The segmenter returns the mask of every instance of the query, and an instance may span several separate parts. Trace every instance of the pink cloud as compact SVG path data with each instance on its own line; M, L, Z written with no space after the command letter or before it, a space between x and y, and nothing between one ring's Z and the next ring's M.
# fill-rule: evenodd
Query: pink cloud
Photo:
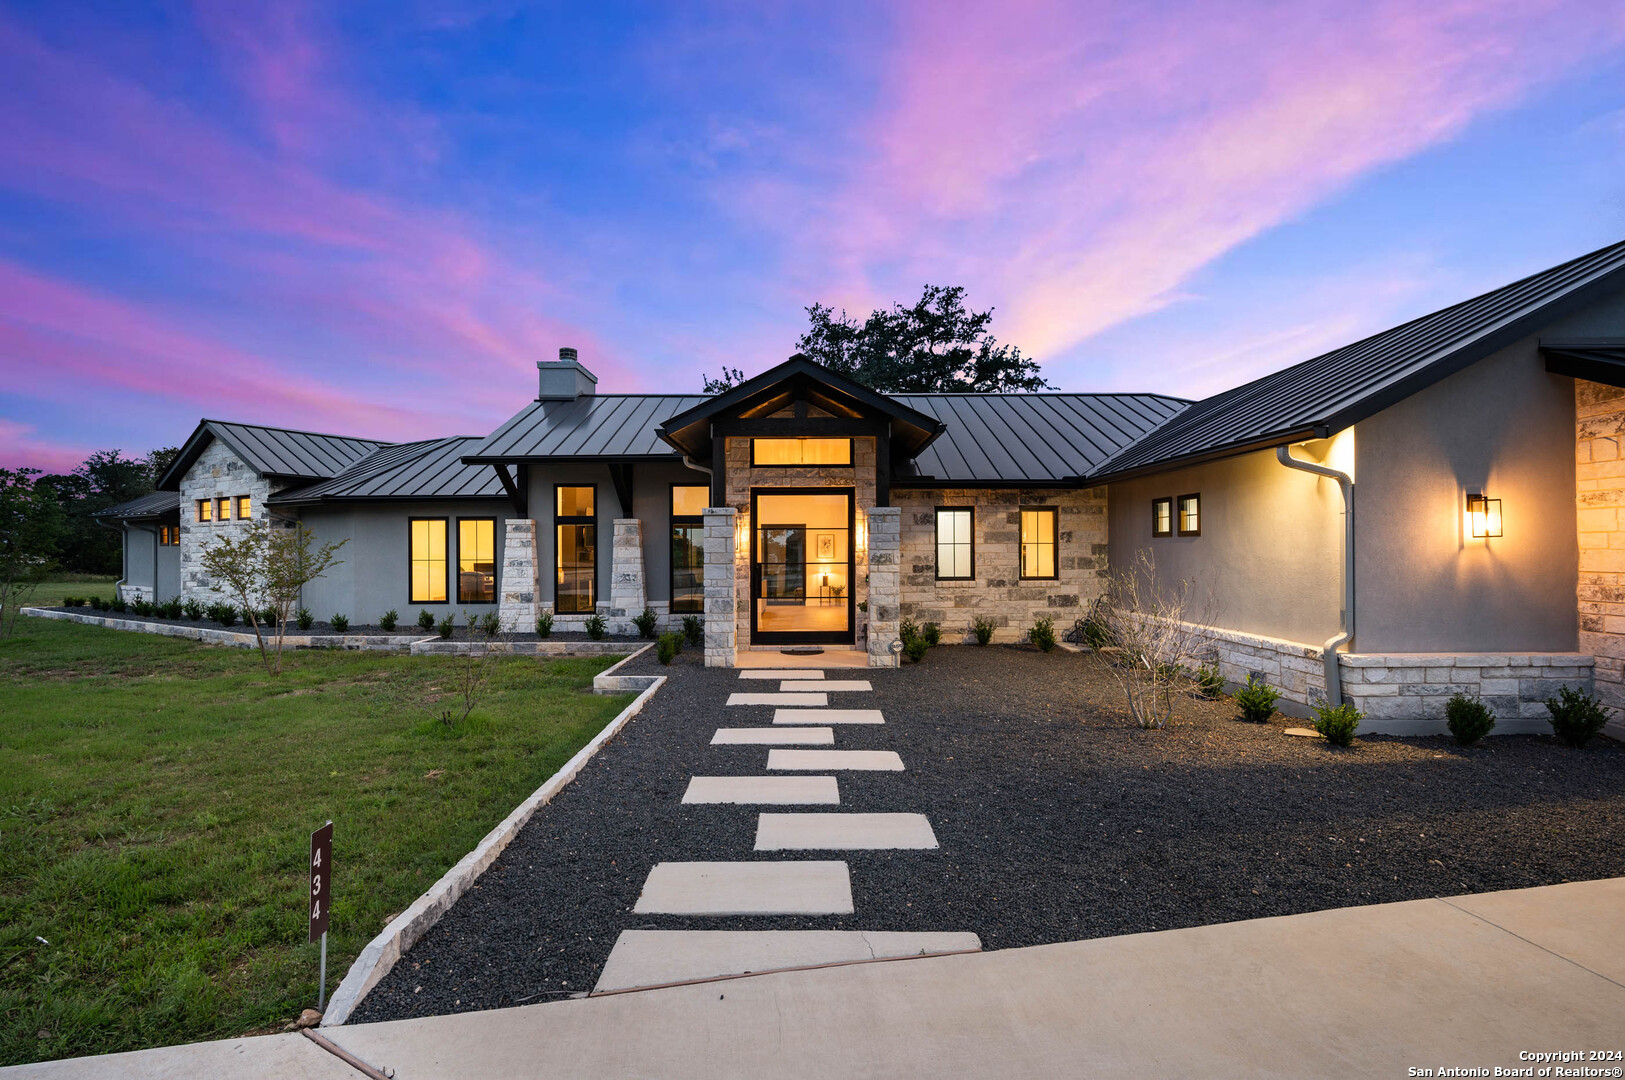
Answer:
M66 474L88 457L91 450L85 447L37 438L33 426L0 417L0 468L12 469L33 468L48 474Z

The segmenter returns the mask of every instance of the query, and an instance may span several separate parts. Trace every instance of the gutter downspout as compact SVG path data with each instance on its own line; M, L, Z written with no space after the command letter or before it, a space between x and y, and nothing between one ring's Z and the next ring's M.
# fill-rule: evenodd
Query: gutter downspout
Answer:
M1328 467L1294 458L1287 443L1276 447L1278 461L1284 466L1336 480L1340 486L1345 509L1345 532L1343 546L1343 602L1340 614L1340 631L1323 644L1323 658L1328 701L1334 706L1344 704L1337 649L1353 639L1355 627L1355 511L1353 478L1347 474Z

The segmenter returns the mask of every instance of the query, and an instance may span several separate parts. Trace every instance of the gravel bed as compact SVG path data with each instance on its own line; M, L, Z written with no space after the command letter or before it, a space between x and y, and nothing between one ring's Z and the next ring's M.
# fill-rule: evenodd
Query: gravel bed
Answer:
M290 623L287 629L288 635L347 636L397 636L439 638L436 629L424 630L415 623L415 616L412 622L401 621L392 631L375 625L351 623L343 633L335 630L330 622L319 620L313 623L310 629L302 631ZM132 612L97 611L89 607L71 608L59 606L43 609L155 624L253 633L253 627L242 619L228 627L207 618L198 620L165 618L154 616L139 616ZM545 640L561 641L593 641L585 631L559 631L551 632ZM503 640L522 642L544 640L533 632L505 634ZM635 642L651 640L634 635L607 634L600 640L615 642ZM459 615L453 640L469 640L469 635L466 624Z
M1109 679L1089 656L1018 648L960 646L935 650L922 665L866 673L876 693L849 696L885 710L886 725L837 727L837 748L897 750L906 772L840 775L842 811L924 811L942 846L936 851L754 854L755 807L680 805L690 775L761 774L767 747L709 747L716 726L766 724L770 708L721 706L739 672L701 667L701 650L688 649L666 671L674 680L529 825L479 881L358 1007L358 1022L545 1002L591 989L619 931L627 928L975 931L989 950L1359 905L1625 875L1625 747L1603 737L1577 752L1546 736L1502 736L1465 751L1444 738L1364 737L1346 751L1280 733L1301 721L1241 722L1230 702L1187 699L1170 729L1145 733L1128 725ZM856 915L836 917L702 918L634 915L630 910L657 861L778 859L844 857L851 866Z

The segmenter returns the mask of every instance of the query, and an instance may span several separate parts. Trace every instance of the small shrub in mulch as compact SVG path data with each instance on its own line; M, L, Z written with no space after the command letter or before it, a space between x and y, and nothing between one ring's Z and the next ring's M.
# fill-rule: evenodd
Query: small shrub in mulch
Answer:
M335 632L340 633L346 633L349 627L349 621L348 616L340 614L335 614L329 620L330 624Z
M921 635L929 647L937 647L941 640L941 626L935 622L926 622L921 630Z
M189 599L184 602L183 607L184 618L194 621L200 621L204 616L204 608L202 604L195 599Z
M1250 676L1247 682L1233 697L1245 720L1257 723L1264 723L1274 714L1279 695L1278 691L1256 676Z
M1195 672L1195 680L1198 694L1202 697L1209 700L1215 700L1222 696L1225 683L1224 679L1217 664L1201 664Z
M452 638L454 629L454 621L452 615L448 614L440 620L437 626L439 637L443 640L448 640Z
M931 646L923 637L916 635L903 640L903 652L912 663L920 663L929 651Z
M1056 646L1056 637L1053 620L1050 616L1040 616L1028 633L1029 640L1041 650L1047 653L1053 651Z
M1550 722L1555 735L1562 741L1575 748L1582 747L1605 726L1607 719L1606 713L1598 700L1592 694L1567 687L1561 687L1557 698L1548 699L1545 703L1550 715Z
M595 641L603 640L607 633L607 624L603 616L595 613L586 620L585 627L589 638Z
M662 665L669 665L681 651L683 646L683 635L676 632L670 632L660 635L657 645L658 659Z
M433 615L428 609L421 609L417 619L417 624L421 630L426 632L435 628L435 620Z
M380 628L386 631L395 631L399 617L398 613L395 609L391 609L383 614L379 619L379 624Z
M977 616L973 623L973 631L977 645L986 646L990 642L996 627L993 621L985 616Z
M544 639L548 638L552 631L554 619L553 612L543 611L537 617L535 625L535 631L538 637Z
M632 621L637 628L640 638L647 639L655 639L658 616L652 608L646 606L641 613L633 617Z
M306 608L300 608L296 614L295 619L296 625L300 632L304 633L308 632L314 624L314 615Z
M1347 703L1340 705L1321 704L1315 707L1316 716L1314 727L1330 744L1341 747L1347 747L1352 743L1355 733L1364 714L1352 705Z
M1460 747L1471 746L1490 732L1495 725L1496 719L1494 713L1482 701L1458 692L1450 698L1446 706L1447 727Z
M703 645L704 639L704 623L699 615L685 615L682 620L682 632L687 644L696 647Z

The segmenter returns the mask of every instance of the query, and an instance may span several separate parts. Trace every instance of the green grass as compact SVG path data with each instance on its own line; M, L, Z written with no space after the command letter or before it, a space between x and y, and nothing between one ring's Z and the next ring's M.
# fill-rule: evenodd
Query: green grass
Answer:
M336 821L329 990L366 942L605 725L631 696L592 696L590 678L615 659L496 659L488 690L469 722L448 729L422 703L450 702L458 658L316 651L293 653L283 676L267 676L254 652L25 617L15 637L0 642L0 953L0 1065L274 1030L316 1000L317 947L306 943L307 835L329 817Z
M60 606L65 596L113 598L117 578L100 578L87 575L69 575L66 579L55 579L41 583L27 600L25 606L45 607Z

